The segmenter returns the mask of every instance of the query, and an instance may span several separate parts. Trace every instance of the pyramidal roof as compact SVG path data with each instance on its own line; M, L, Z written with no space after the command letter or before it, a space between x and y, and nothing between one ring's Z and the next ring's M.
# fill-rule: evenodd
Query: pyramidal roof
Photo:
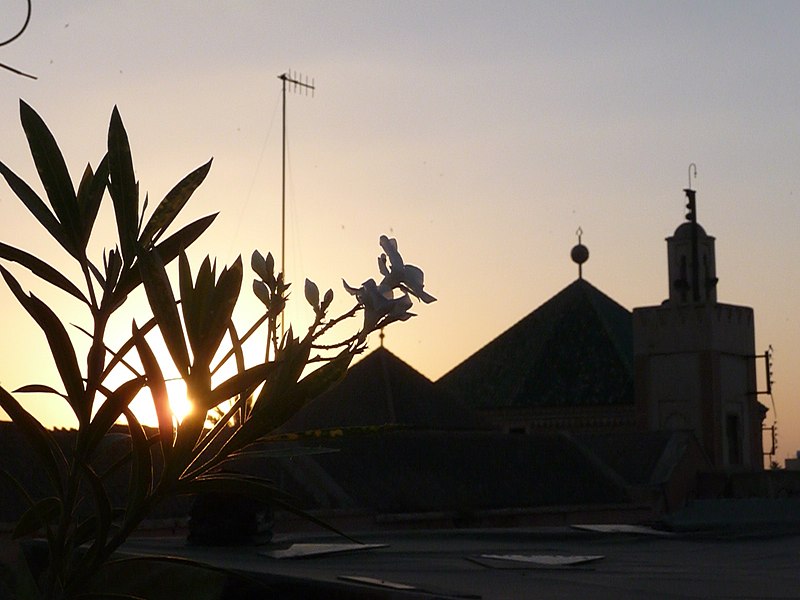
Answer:
M430 380L383 347L379 347L350 368L344 379L335 387L312 401L284 425L280 430L294 432L328 428L392 425L417 429L436 430L488 429L484 420L444 390L437 388Z
M583 279L578 279L442 377L436 385L462 399L467 405L477 408L526 408L550 406L581 406L633 404L633 364L632 313Z

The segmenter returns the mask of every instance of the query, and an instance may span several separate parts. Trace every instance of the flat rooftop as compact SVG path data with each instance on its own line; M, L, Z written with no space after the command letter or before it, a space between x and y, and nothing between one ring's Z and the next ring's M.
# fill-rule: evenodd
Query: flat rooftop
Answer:
M332 545L349 542L335 535L294 534L277 536L269 545L230 547L202 547L187 545L183 537L133 538L123 549L135 555L167 555L183 557L254 576L280 592L282 598L389 598L576 599L686 599L800 598L800 535L795 528L791 533L730 532L673 534L635 528L604 531L562 527L526 529L480 529L353 533L360 542L377 547L337 553ZM288 551L324 553L292 558L277 558ZM548 564L557 561L575 564Z

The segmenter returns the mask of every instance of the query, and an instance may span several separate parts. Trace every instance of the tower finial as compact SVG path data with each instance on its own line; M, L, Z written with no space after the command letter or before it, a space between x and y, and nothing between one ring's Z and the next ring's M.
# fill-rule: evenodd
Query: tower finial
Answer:
M696 201L696 191L692 189L692 169L696 179L697 173L697 168L695 163L690 163L688 171L689 177L689 186L684 190L687 199L685 219L691 224L691 264L692 290L694 302L700 302L699 279L699 262L698 233Z
M687 199L686 209L687 211L685 216L686 220L693 223L697 223L696 210L696 192L692 187L692 171L694 171L694 177L697 178L697 168L695 163L690 163L688 170L688 187L684 189Z
M583 280L582 273L582 265L589 259L589 251L587 247L582 244L581 240L583 232L580 226L576 231L576 235L578 239L578 244L573 247L571 251L571 258L578 266L578 278Z

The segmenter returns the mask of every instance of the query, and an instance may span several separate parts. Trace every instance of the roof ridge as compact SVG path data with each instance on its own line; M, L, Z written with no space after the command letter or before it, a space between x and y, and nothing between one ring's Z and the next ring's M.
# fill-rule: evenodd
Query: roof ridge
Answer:
M494 338L440 378L438 384L463 398L471 406L500 406L550 404L552 392L563 398L557 402L579 403L590 402L588 394L603 360L619 365L620 385L627 387L632 384L632 313L586 280L578 278ZM600 343L598 354L583 367L565 365L570 350L586 352L585 343ZM621 397L616 392L607 397L617 403ZM559 373L570 378L561 381ZM578 372L582 373L577 381L573 378Z

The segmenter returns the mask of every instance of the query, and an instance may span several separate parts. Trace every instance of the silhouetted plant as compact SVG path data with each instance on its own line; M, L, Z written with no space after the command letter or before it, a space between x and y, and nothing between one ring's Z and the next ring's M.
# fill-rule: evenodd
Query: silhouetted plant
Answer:
M50 264L21 249L0 243L0 258L16 263L86 305L91 316L90 345L83 370L66 327L47 303L26 292L12 274L0 265L0 273L18 301L44 332L64 390L34 382L14 392L48 393L67 402L78 422L74 446L65 453L51 433L8 392L0 386L0 404L23 433L49 479L50 493L36 499L7 473L2 474L30 503L13 536L44 535L48 552L46 568L26 594L41 598L95 597L110 580L123 587L141 569L125 569L109 559L161 499L177 494L236 493L293 511L290 498L266 481L221 470L222 463L242 454L343 377L353 357L363 350L368 332L411 316L409 293L428 303L435 299L424 292L422 271L403 262L394 240L381 236L380 284L370 279L357 288L344 284L357 301L351 310L333 319L327 316L334 295L330 289L321 297L317 285L306 279L304 294L314 313L314 321L304 336L281 330L279 319L287 301L289 285L274 268L273 256L254 252L250 263L257 276L252 289L264 305L265 312L241 337L232 320L244 276L241 257L217 274L215 263L206 256L194 278L185 251L211 224L216 215L205 216L166 236L167 231L209 171L210 161L183 177L147 217L147 197L141 206L127 134L117 109L112 112L108 135L108 152L94 169L88 165L76 191L54 137L35 111L21 101L21 120L48 203L2 162L0 172L22 203L77 264L84 280L78 286ZM109 319L142 283L153 315L140 325L133 321L130 337L114 350L105 336ZM179 423L171 412L164 373L147 336L160 334L177 371L185 382L194 409ZM117 245L104 253L101 266L88 259L87 248L101 204L110 196L117 229ZM127 454L104 471L99 468L103 442L116 422L124 419L129 434ZM149 389L158 419L157 435L149 435L129 405L143 388ZM356 334L332 344L322 344L320 338L361 311L365 317ZM246 365L243 344L257 331L265 329L265 357L255 365ZM109 477L125 467L130 473L124 504L114 506L108 488ZM177 258L179 299L175 297L165 266ZM216 386L211 381L221 365L233 363L235 374ZM130 374L119 386L109 383L122 370ZM215 411L217 416L210 428L206 417Z

